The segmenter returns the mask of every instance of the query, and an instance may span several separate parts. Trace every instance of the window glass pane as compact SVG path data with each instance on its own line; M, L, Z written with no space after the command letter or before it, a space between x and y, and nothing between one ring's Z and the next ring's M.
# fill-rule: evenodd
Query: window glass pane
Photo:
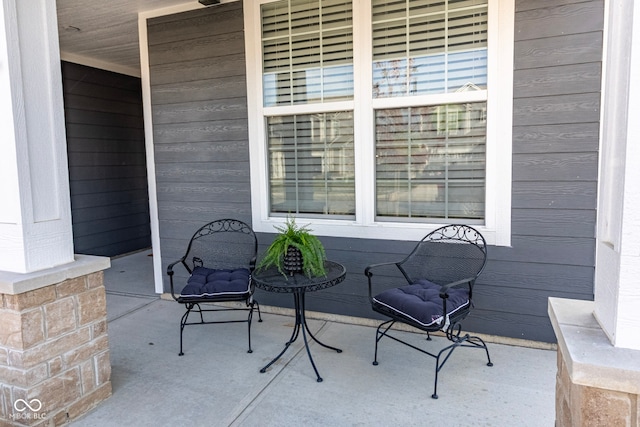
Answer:
M269 161L270 207L272 213L297 214L338 215L352 218L355 214L354 158L353 143L353 112L334 112L304 115L268 117L267 122Z
M482 221L484 216L486 124L486 102L376 110L376 217L447 219L463 218Z
M372 0L373 36L373 96L378 98L453 92L474 89L485 89L487 82L487 28L488 9L487 0L404 0L398 1Z
M264 105L269 106L353 99L353 47L351 2L344 0L285 0L261 5L262 21L262 37Z

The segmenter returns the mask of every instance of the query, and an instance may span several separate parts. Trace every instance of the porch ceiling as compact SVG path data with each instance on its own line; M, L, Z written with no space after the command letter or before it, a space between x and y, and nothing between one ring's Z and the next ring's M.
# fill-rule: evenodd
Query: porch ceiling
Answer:
M140 67L138 35L138 13L148 11L180 5L190 5L199 6L197 0L111 0L107 1L83 0L56 0L57 10L60 48L63 58L75 56L82 58L87 62L113 64L114 68L128 69L139 74Z

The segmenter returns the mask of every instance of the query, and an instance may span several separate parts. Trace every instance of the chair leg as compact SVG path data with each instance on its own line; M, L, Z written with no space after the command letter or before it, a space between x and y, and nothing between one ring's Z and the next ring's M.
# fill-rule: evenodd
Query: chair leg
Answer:
M247 321L248 325L248 342L249 346L248 353L252 353L253 351L251 347L251 325L254 307L254 305L252 302L250 305L248 317Z
M179 356L183 356L184 355L183 350L183 331L186 325L188 318L189 315L194 306L193 304L186 304L185 307L186 307L186 311L183 315L181 319L180 326L180 349Z
M195 306L197 306L197 311L199 312L201 320L201 323L205 323L204 320L203 315L203 311L199 304L196 303Z
M487 366L493 366L486 343L479 337L466 334L461 337L459 324L449 327L446 332L446 338L452 343L435 354L427 351L388 333L388 332L396 321L392 319L385 322L379 325L376 330L376 339L373 365L378 365L377 356L379 341L385 336L396 341L412 348L435 359L435 364L434 387L432 397L434 399L438 399L437 389L439 373L455 349L459 347L484 348L488 361ZM427 330L428 339L431 338Z
M439 372L442 368L452 353L460 344L460 342L456 342L446 347L439 352L436 357L435 371L434 386L434 391L431 397L434 399L438 399L437 390L438 376ZM448 352L441 364L440 362L440 357L444 352Z
M382 337L386 335L387 331L392 327L395 322L395 320L389 320L379 325L376 331L375 349L374 356L374 360L372 364L376 366L378 365L377 356L378 348L378 344ZM381 332L381 329L385 326L384 331Z
M442 349L436 357L436 364L434 386L434 392L432 395L433 400L438 398L437 391L438 374L455 349L459 347L484 348L488 361L487 366L493 366L486 343L479 337L467 334L463 337L450 335L450 338L454 343ZM447 353L441 364L440 362L440 358L446 351Z
M479 337L475 336L467 336L467 341L474 346L481 348L484 348L487 358L488 361L487 366L491 367L493 364L491 361L488 349L485 342Z
M184 329L187 325L198 324L223 323L230 323L247 322L248 334L248 354L253 352L251 344L251 326L254 308L258 310L259 322L262 322L260 309L257 301L253 300L247 300L246 302L248 314L247 320L215 321L204 322L203 311L225 311L225 309L221 310L211 309L202 309L198 303L185 303L186 311L181 318L180 327L180 349L179 356L184 355L183 348L183 333ZM188 323L188 319L191 312L199 312L200 318L200 322L196 322ZM238 310L233 308L228 310Z
M252 353L253 351L251 347L251 325L253 314L254 309L257 309L259 318L257 322L262 322L260 309L259 304L256 300L250 299L252 300L247 301L247 305L249 308L249 313L247 323L248 321L248 336L249 346L248 353Z
M258 312L258 316L259 316L258 322L262 322L260 307L258 301L254 300L253 302L256 306Z

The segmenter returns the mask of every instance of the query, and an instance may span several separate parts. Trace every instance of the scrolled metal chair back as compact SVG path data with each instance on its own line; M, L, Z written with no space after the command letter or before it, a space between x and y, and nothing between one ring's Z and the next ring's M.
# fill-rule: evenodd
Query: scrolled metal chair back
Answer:
M466 225L450 225L436 229L421 240L410 254L402 261L398 265L408 282L412 283L419 279L426 279L434 283L442 285L470 278L475 279L482 271L486 263L487 249L484 237L475 229Z
M207 224L196 231L192 237L185 256L185 261L190 269L200 266L214 269L219 268L233 268L246 267L252 269L255 265L258 245L256 236L251 227L242 221L231 219L220 219Z

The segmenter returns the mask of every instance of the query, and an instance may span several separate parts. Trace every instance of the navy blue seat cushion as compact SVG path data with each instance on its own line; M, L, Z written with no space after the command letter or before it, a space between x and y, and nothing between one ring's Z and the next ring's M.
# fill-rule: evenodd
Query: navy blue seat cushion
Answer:
M443 301L440 295L441 287L427 280L421 279L413 284L387 290L374 297L374 304L382 308L413 320L419 324L426 327L437 325L443 318ZM447 301L447 315L452 316L470 305L468 288L452 288L448 290L449 297Z
M231 296L236 295L240 296L250 291L250 272L247 268L229 269L211 269L203 267L196 267L193 271L186 285L182 290L180 297L187 298L202 298L222 296Z

